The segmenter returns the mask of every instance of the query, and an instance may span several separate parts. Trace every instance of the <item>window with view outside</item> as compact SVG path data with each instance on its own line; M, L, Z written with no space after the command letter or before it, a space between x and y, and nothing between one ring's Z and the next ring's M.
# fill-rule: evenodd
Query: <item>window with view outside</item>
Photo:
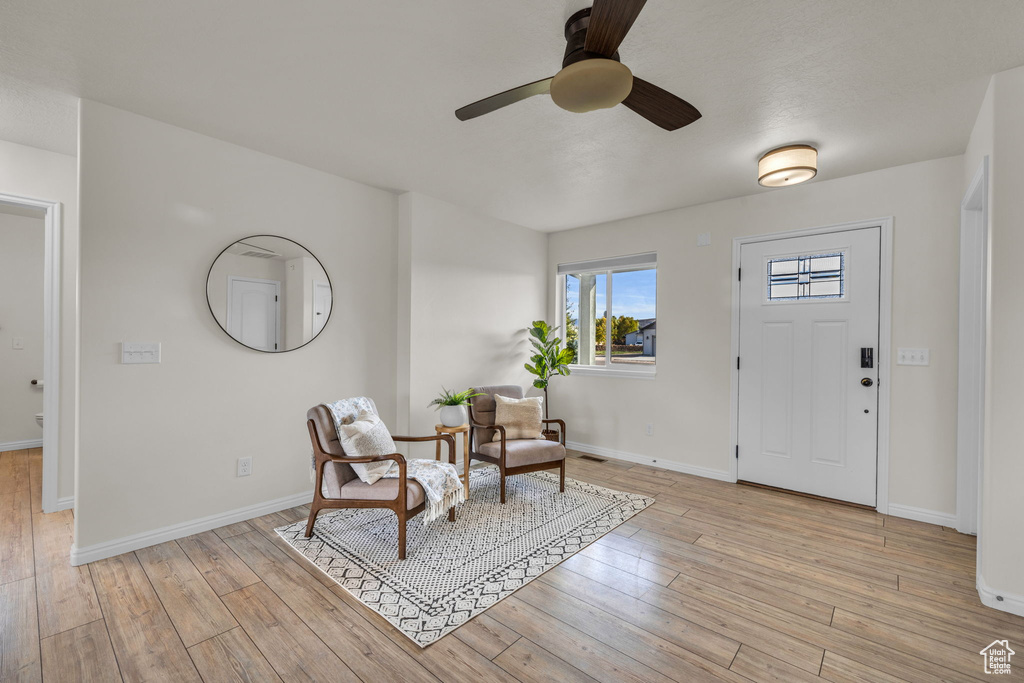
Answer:
M649 269L614 272L612 276L612 299L610 328L612 337L611 360L612 364L633 365L654 365L656 356L656 269Z
M575 352L574 364L579 366L614 367L620 370L652 370L656 360L656 267L650 266L613 268L602 272L581 272L561 271L565 276L564 334L567 347Z

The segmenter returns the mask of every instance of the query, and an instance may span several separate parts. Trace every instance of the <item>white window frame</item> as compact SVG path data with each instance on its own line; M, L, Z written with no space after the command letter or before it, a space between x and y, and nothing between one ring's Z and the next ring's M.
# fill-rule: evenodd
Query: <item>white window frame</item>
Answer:
M656 252L638 254L587 261L558 264L556 269L558 326L564 328L566 311L566 279L569 274L585 274L606 275L606 300L605 333L606 339L605 362L604 366L570 364L571 375L631 378L632 379L655 379L657 370L657 361L651 365L637 365L631 368L621 367L628 364L621 364L617 367L611 363L611 325L613 301L613 273L637 270L654 269L656 273L656 289L655 296L656 318L658 309L657 260ZM563 339L566 331L562 329Z

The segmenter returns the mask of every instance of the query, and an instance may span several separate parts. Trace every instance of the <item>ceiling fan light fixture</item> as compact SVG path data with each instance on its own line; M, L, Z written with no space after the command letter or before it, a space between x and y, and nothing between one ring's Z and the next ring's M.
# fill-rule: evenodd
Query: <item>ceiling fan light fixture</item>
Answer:
M790 145L772 150L764 154L758 162L758 181L760 185L767 187L780 187L798 184L812 179L817 174L817 149L808 145Z
M576 62L565 67L553 77L550 87L550 96L557 106L570 112L581 113L617 106L630 94L633 84L632 72L626 66L615 60L603 58L593 58Z

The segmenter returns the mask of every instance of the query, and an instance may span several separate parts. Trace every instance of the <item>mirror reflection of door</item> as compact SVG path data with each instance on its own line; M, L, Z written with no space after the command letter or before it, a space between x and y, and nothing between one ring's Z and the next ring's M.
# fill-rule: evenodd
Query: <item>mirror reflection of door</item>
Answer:
M319 281L313 283L314 290L313 303L312 335L315 337L320 333L325 325L332 306L332 294L330 284L326 282Z
M279 299L280 281L250 279L228 276L228 307L227 311L228 331L235 339L252 348L264 351L276 351L279 347L279 328L280 310Z
M298 243L282 237L267 235L255 235L239 240L222 251L215 260L208 275L207 296L210 309L221 328L237 341L255 350L273 352L293 350L307 344L319 334L329 318L333 301L330 280L318 259Z

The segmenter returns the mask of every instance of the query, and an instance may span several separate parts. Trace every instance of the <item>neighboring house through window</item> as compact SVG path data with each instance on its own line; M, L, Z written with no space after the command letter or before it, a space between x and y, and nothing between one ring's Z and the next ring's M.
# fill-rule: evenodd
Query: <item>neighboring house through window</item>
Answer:
M634 255L563 264L558 266L563 332L567 345L575 351L574 371L602 373L652 375L656 365L656 308L657 272L656 253Z

